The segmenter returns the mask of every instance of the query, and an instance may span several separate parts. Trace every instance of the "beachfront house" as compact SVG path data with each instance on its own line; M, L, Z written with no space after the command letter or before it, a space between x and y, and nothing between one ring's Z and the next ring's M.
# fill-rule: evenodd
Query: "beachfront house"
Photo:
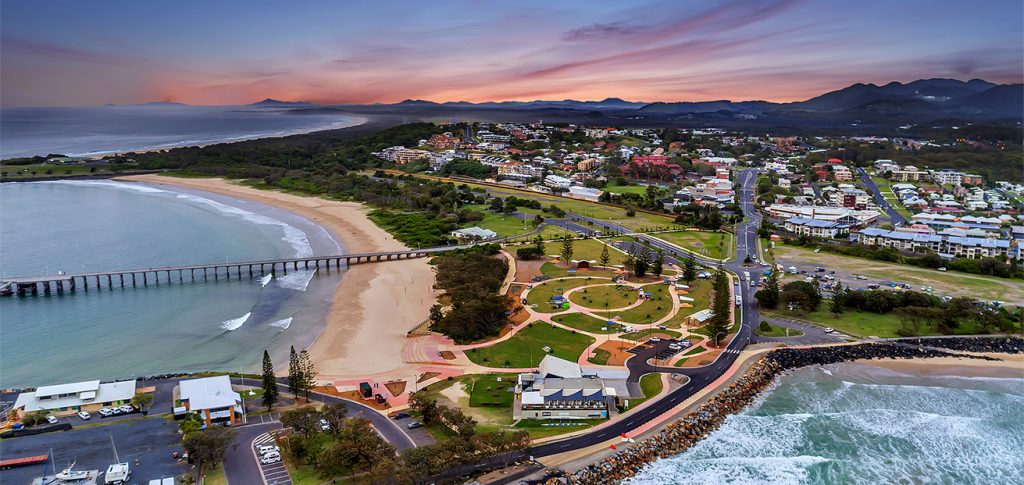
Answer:
M136 392L136 380L131 380L103 383L98 380L80 382L38 387L33 391L22 392L17 398L13 408L24 412L47 411L58 413L71 413L81 411L94 412L104 407L121 405L130 403Z
M459 229L451 232L451 236L454 237L460 241L481 241L493 239L497 237L497 233L494 231L474 226L474 227Z
M541 361L537 371L519 374L515 390L513 413L513 419L601 419L609 417L609 413L615 410L615 397L630 397L626 382L627 373L617 374L600 372L582 368L579 364L547 354Z
M176 417L192 413L198 413L207 426L217 422L234 425L245 415L240 394L232 389L229 376L222 375L213 377L183 380L179 382L178 393L174 413Z

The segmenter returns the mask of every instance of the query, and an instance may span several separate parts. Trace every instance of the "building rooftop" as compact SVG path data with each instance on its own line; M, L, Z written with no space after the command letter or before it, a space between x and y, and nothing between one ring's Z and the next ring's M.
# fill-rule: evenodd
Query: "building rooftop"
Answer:
M209 409L216 409L234 406L241 401L240 395L232 389L229 376L221 374L221 376L184 380L179 383L180 388L179 397L182 401L188 401L190 411Z

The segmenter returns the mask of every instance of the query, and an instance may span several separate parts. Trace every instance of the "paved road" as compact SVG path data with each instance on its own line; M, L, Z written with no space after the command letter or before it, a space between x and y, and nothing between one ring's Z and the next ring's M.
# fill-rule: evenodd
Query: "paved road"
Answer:
M799 330L804 335L793 337L764 337L755 335L752 340L754 343L765 342L783 342L792 345L813 345L833 343L841 343L846 341L841 334L835 333L826 333L823 327L811 324L779 318L762 317L773 325Z
M863 183L873 195L876 203L888 216L894 226L901 226L907 224L907 219L897 211L892 206L882 195L879 188L867 173L865 169L858 167L857 169Z
M264 483L263 478L260 473L260 467L253 453L251 446L253 440L267 432L282 428L281 422L272 422L268 423L254 424L235 427L238 433L233 445L227 450L223 464L228 484L238 484L255 485Z
M742 281L739 288L743 303L740 329L716 362L707 366L686 369L685 373L690 377L690 381L645 408L633 411L621 420L591 433L534 447L529 454L538 457L561 453L598 444L628 432L664 413L705 387L727 371L735 361L741 350L751 343L754 325L759 321L753 297L754 289ZM738 176L741 204L748 221L737 225L737 244L736 259L724 264L725 268L738 274L749 271L757 278L762 267L744 266L742 262L750 249L756 251L756 232L760 224L760 216L751 202L756 174L755 170L744 170ZM696 258L704 264L718 264L705 258ZM608 228L606 223L599 224Z

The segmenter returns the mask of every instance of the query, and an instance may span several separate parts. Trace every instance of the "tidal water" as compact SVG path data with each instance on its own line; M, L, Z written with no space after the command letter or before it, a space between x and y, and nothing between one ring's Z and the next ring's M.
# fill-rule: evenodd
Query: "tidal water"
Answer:
M627 483L634 485L689 484L952 484L1004 484L1024 482L1024 379L1011 379L911 376L862 364L842 364L837 366L804 368L783 377L777 386L746 412L729 417L723 426L685 453L655 462Z
M285 361L289 346L308 347L322 328L333 291L342 277L338 271L299 270L285 275L203 281L120 288L116 277L114 289L89 287L60 295L0 298L0 388L33 386L91 379L109 379L198 370L257 370L264 350L269 349L276 365ZM291 213L261 204L203 192L112 181L57 181L0 184L0 275L21 276L228 262L343 253L343 248L324 228Z
M0 109L0 159L25 156L60 154L75 156L88 156L147 149L200 145L256 138L272 137L351 126L361 122L358 118L340 115L297 115L285 109L238 106L142 105L138 106L66 107L20 107Z

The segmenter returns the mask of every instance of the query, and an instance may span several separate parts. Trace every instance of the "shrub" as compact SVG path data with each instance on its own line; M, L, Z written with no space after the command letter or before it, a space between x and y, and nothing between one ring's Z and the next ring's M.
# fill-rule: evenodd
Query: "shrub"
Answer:
M767 321L763 320L760 323L759 329L763 332L767 332L771 331L771 327L770 325Z

